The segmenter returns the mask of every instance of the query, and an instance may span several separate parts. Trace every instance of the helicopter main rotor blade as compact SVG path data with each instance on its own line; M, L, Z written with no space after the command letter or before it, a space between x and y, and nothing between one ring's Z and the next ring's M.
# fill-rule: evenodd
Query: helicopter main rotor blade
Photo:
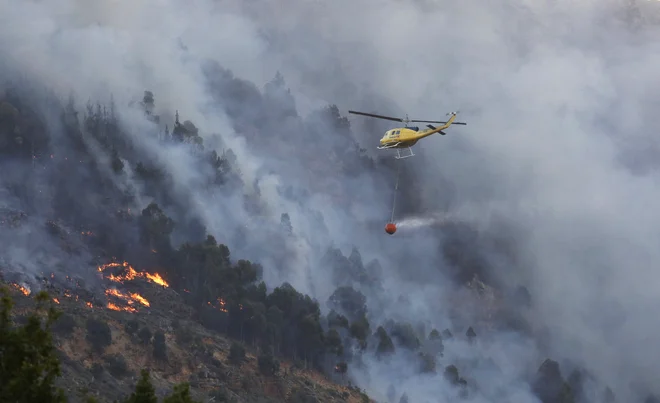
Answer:
M448 122L444 121L434 121L416 120L410 120L410 122L430 123L436 123L445 124ZM462 122L454 122L451 124L456 125L466 125L466 123Z
M348 113L354 114L367 116L377 118L394 121L401 122L403 122L403 119L374 114L361 112L349 110Z

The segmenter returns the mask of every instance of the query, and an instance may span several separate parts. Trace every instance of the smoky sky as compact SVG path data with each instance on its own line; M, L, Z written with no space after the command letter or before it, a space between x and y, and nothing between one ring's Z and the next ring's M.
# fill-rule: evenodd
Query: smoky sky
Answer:
M633 380L648 392L659 367L654 339L660 323L651 312L660 302L656 289L660 215L654 207L658 196L657 149L660 48L657 27L643 24L634 30L622 2L614 1L377 1L210 1L188 2L169 0L145 2L55 0L51 2L0 0L0 71L7 80L22 78L50 89L64 98L73 93L80 102L113 96L142 151L165 166L213 235L232 248L237 227L267 229L250 232L251 247L231 249L268 267L276 248L269 246L269 231L276 231L281 212L289 213L296 236L284 245L293 256L287 271L265 271L269 287L286 280L324 302L332 292L327 271L316 263L331 242L348 254L357 245L365 262L378 257L384 268L383 285L392 295L407 294L411 302L403 309L390 301L387 315L415 317L439 328L451 326L450 312L459 292L446 284L441 268L446 267L436 244L445 235L422 228L411 228L389 239L381 229L389 218L392 196L390 173L340 176L330 170L316 178L304 169L313 151L323 161L323 147L337 144L327 135L305 141L304 132L292 147L284 136L267 150L252 147L233 130L231 119L217 108L203 69L210 59L260 88L280 70L295 97L297 110L303 117L323 104L336 104L343 115L350 108L438 121L454 110L468 125L449 128L447 136L428 137L416 146L417 157L404 162L416 178L415 196L421 213L456 217L484 233L500 231L497 222L506 221L515 232L517 264L494 264L492 274L504 286L526 285L534 299L529 318L533 329L549 333L542 352L559 360L568 359L587 368L623 400L635 394L630 385ZM164 147L143 133L152 130L139 113L126 107L147 89L155 93L157 113L171 117L175 110L196 124L208 145L217 134L237 155L247 194L258 192L265 204L260 220L250 219L239 196L197 192L199 175L189 155L175 147ZM476 400L489 402L496 393L504 393L510 401L534 401L519 379L544 359L534 341L504 332L472 349L458 340L441 363L463 360L482 388ZM400 389L419 402L454 393L439 380L412 375L412 367L387 365L366 358L366 369L353 374L372 393L384 393L390 383L403 379ZM367 123L363 117L350 117L356 137L372 156L380 155L373 149L388 123ZM282 196L283 186L313 189L316 181L352 200L349 207L338 207L328 191L312 191L308 198ZM646 20L659 13L653 2L639 4ZM498 372L477 362L488 358L498 362ZM321 213L326 231L320 231L316 213ZM401 283L402 272L415 275Z

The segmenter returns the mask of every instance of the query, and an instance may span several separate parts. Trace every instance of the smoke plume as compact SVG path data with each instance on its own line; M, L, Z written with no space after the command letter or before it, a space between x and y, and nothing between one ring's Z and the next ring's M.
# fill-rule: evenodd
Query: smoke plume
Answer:
M570 368L587 368L599 390L609 385L621 401L631 401L658 388L652 375L660 371L652 337L660 328L651 311L660 301L656 289L660 215L653 209L657 186L660 81L656 79L660 56L655 4L641 2L636 10L618 1L525 1L339 0L332 2L290 0L274 3L259 1L48 1L0 0L0 95L18 91L40 117L59 170L27 174L27 164L1 159L0 210L31 212L20 232L2 227L0 239L6 246L0 264L24 275L38 275L44 266L83 277L94 265L95 253L80 245L75 260L65 259L42 225L64 208L52 201L79 191L111 185L135 196L127 203L138 212L155 199L135 178L132 164L119 179L107 172L110 158L94 140L75 145L64 136L57 105L84 111L88 100L114 104L135 161L146 161L167 173L172 200L166 211L180 223L196 221L232 251L232 256L262 262L268 287L287 282L324 303L338 285L324 259L330 245L349 255L355 247L363 263L379 260L378 286L357 286L366 296L372 330L389 319L406 320L424 330L452 328L457 336L445 343L436 374L419 374L417 358L400 348L388 363L366 353L349 373L372 396L385 398L391 384L397 401L404 392L414 402L446 400L461 392L442 376L445 366L453 364L467 377L473 401L536 402L527 381L547 356ZM449 127L447 136L432 136L417 143L414 158L404 160L395 217L401 232L390 238L381 228L390 219L395 173L390 152L373 149L389 123L351 116L351 131L339 123L349 108L415 119L441 120L454 109L468 126ZM159 137L177 116L194 124L206 150L233 153L240 180L232 192L206 187L210 174L186 147L162 143ZM89 223L126 234L126 245L137 238L109 216L99 216L97 206L115 202L90 197L68 207ZM528 331L515 331L505 326L490 328L494 313L524 317ZM64 159L82 146L98 161L95 168L76 168ZM532 299L528 308L507 305L501 295L521 287L528 289ZM472 289L452 283L452 272L468 256ZM153 92L155 125L138 106L145 90ZM318 111L332 103L340 116L333 120ZM172 238L181 242L196 231L178 228ZM476 343L463 337L469 325L476 327ZM29 177L31 182L24 193L14 191ZM290 236L281 231L285 219L291 226ZM79 231L62 223L62 234ZM601 401L596 391L584 401Z

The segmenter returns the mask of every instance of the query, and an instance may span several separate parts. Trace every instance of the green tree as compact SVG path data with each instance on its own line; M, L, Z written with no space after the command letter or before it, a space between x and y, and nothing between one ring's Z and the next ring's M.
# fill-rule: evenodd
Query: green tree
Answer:
M411 350L415 350L419 348L421 344L414 331L412 327L409 323L395 323L391 331L392 337L396 339L399 344Z
M335 372L342 374L344 374L346 373L348 368L347 363L342 361L343 362L339 362L335 367Z
M464 379L460 377L458 369L455 365L450 365L445 367L444 378L450 383L456 386L462 385L466 385L468 383Z
M394 344L384 328L381 326L379 326L374 336L378 339L377 352L378 356L389 354L394 352L395 350Z
M264 101L269 105L265 110L271 119L279 121L284 119L298 116L296 108L295 100L283 77L279 71L278 71L273 79L269 82L265 84L263 93Z
M112 341L112 334L107 322L93 318L89 318L86 322L86 331L87 329L86 339L96 353L102 353L105 348L111 345Z
M144 369L141 371L141 375L136 385L134 392L126 399L124 403L159 403L155 393L155 389L151 383L150 374L148 370Z
M282 337L282 328L284 321L284 315L282 311L276 306L272 306L266 311L267 327L266 331L265 340L266 344L274 348L274 352L278 352Z
M235 365L241 365L245 358L245 349L240 343L233 342L230 347L230 351L228 357L230 362Z
M153 353L155 358L161 360L167 360L167 348L165 338L165 336L163 332L159 330L154 334L153 345Z
M344 316L339 314L334 310L331 310L328 314L327 316L328 326L332 328L335 327L349 329L349 323L348 319Z
M369 331L370 326L368 321L365 316L352 323L350 327L350 333L352 337L358 340L362 349L365 349L367 346L367 338Z
M436 360L434 356L429 354L421 353L419 353L420 363L420 371L423 373L435 373L436 371Z
M36 309L28 315L24 324L17 326L11 321L11 313L13 306L13 302L6 289L0 288L0 381L0 401L5 402L30 403L34 402L53 403L62 403L66 402L63 391L55 387L54 383L56 378L60 375L60 365L50 330L59 313L51 306L47 310L45 306L49 298L46 292L41 292L34 297L37 303Z
M558 362L547 358L541 365L537 371L536 378L532 385L532 389L541 402L546 403L554 402L561 403L571 403L575 400L569 384L563 379Z
M52 332L56 335L64 337L71 335L75 329L76 325L77 325L75 319L70 315L64 314L59 316L59 318L53 323Z
M281 222L280 224L282 229L285 234L290 235L291 235L293 230L289 214L287 213L282 213L281 216Z
M321 353L325 343L323 330L319 322L319 318L314 314L308 314L299 323L299 330L301 335L299 342L300 352L304 356L305 361L309 360L313 361L317 358L317 354Z
M331 309L333 309L344 312L351 321L355 321L367 315L366 301L366 297L360 292L349 286L343 286L336 289L333 294L329 297L328 304ZM352 255L353 259L358 259Z
M124 357L120 354L111 354L102 357L106 364L106 368L109 373L116 378L121 378L127 376L130 372L128 366Z
M261 354L258 358L258 367L261 373L268 376L275 375L279 370L280 366L279 361L272 356L272 354Z
M473 342L477 335L473 328L470 326L466 332L466 337L468 338L469 342Z
M139 323L136 319L131 319L127 321L125 325L125 329L128 334L133 335L138 331L139 327Z
M433 329L428 336L428 340L425 344L426 353L427 352L435 355L440 354L444 351L444 347L441 334L435 329Z
M137 335L139 339L143 345L148 345L151 340L152 336L152 334L150 330L146 325L145 327L141 328L138 333Z
M163 403L197 403L197 401L193 400L190 394L190 388L188 383L182 383L174 386L173 391L171 395L167 396L163 399Z
M141 242L151 249L156 249L161 251L168 248L165 247L170 245L170 237L175 225L174 221L165 214L156 203L151 203L143 210L139 219L139 226Z
M113 149L111 156L111 167L114 173L118 174L122 172L124 168L124 164L120 158L117 151Z
M326 334L325 339L326 348L333 354L340 356L343 354L343 347L341 338L337 330L331 327Z

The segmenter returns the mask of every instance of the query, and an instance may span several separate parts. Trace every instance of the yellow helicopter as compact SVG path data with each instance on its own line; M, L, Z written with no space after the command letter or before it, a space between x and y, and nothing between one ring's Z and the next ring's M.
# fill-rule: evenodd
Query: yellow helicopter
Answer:
M437 133L443 135L447 134L443 131L452 125L466 125L466 123L454 121L458 112L452 112L446 115L452 115L448 121L439 121L409 120L407 114L405 119L374 114L349 110L348 113L405 123L405 127L388 130L380 140L380 145L376 149L396 149L397 153L396 159L401 159L411 157L415 155L411 148L421 139ZM428 129L420 131L419 127L407 125L411 122L429 123L427 125ZM407 148L410 153L401 155L401 150ZM430 124L431 123L443 124L442 126L436 127Z

